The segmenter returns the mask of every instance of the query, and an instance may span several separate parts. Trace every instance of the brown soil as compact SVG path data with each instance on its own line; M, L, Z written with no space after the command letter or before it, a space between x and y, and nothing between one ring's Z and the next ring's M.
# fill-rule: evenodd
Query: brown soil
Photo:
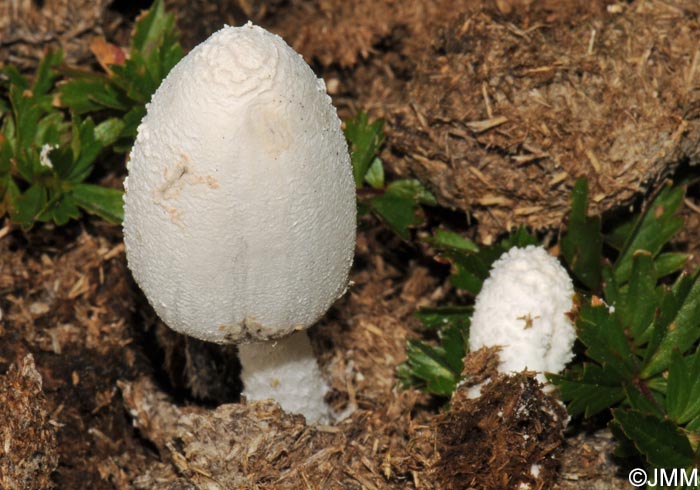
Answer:
M291 1L290 15L303 21L290 24L283 15L271 24L308 58L318 62L353 108L363 108L387 120L388 135L384 158L398 175L416 176L435 191L441 204L471 213L480 222L479 233L484 241L520 223L536 228L558 227L568 208L569 189L578 177L588 177L596 213L627 203L684 160L698 160L698 53L700 8L695 0L615 2L611 0L497 0L426 1L360 0Z
M311 332L315 347L332 391L327 399L335 410L351 413L335 426L307 426L301 417L284 414L273 403L241 403L235 350L194 342L169 331L156 318L127 272L120 230L87 217L60 230L46 224L24 234L6 222L0 228L0 464L1 488L118 489L373 489L516 488L521 482L533 488L627 488L625 474L610 457L615 445L607 431L563 433L561 408L527 376L493 379L478 402L458 394L448 412L420 392L398 388L395 367L404 360L406 339L416 336L416 308L460 300L445 281L447 271L420 245L403 243L371 218L362 221L350 291ZM388 137L383 156L395 174L416 175L433 188L442 204L473 213L479 223L476 233L487 240L516 222L558 228L573 178L589 175L597 211L622 203L696 153L696 56L698 7L693 2L459 1L228 0L221 2L171 0L165 3L178 13L184 44L191 48L224 22L239 24L250 18L286 36L323 75L344 117L363 107L388 119ZM124 46L135 7L52 1L0 3L0 56L30 69L48 44L62 44L70 63L90 65L89 40L97 34ZM700 231L696 193L691 193L684 211L689 224L676 246L694 251ZM488 357L469 356L466 368L492 378ZM430 220L455 219L437 210Z

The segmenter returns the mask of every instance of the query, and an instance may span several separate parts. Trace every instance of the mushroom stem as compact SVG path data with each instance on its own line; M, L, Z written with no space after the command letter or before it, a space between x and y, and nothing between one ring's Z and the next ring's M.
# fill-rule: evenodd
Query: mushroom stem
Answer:
M303 414L308 423L329 423L330 410L323 398L329 389L321 374L306 331L299 331L289 336L271 341L239 344L239 357L242 368L241 376L244 386L243 394L249 400L257 400L274 399L286 412Z

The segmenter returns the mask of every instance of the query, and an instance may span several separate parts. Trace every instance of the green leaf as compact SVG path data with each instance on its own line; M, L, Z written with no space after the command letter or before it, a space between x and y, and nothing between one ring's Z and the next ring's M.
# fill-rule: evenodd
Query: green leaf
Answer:
M457 324L453 324L440 330L439 333L440 342L445 354L444 358L446 363L452 372L455 381L458 381L461 372L463 368L463 360L468 350L468 323L466 326Z
M30 84L27 78L22 75L19 70L15 66L11 65L6 65L0 69L0 72L4 74L8 78L9 84L7 85L13 85L17 87L22 91L29 90L30 88Z
M111 223L120 224L123 219L123 193L121 190L83 183L74 185L72 192L73 198L76 204L88 212L96 215Z
M680 277L674 287L673 296L669 298L673 304L680 305L675 316L668 326L662 339L647 363L642 370L641 377L646 378L652 376L666 369L670 364L673 350L677 348L682 353L689 349L700 337L700 282L696 277L689 281L685 281L679 286ZM670 316L667 312L667 316L663 318L664 322L668 322ZM693 285L688 289L689 283Z
M700 416L700 349L696 349L695 353L684 358L677 350L673 351L668 373L666 396L666 407L669 417L679 425L687 423Z
M158 82L153 78L140 58L137 56L126 61L124 65L112 65L111 68L113 75L111 79L112 83L125 92L127 97L139 105L145 105L158 86Z
M386 223L396 233L405 240L410 240L410 228L421 223L421 220L417 213L415 202L411 199L387 193L377 196L369 200L369 204L373 209Z
M53 87L54 81L58 75L54 70L55 67L60 64L63 55L61 50L51 50L51 48L41 60L37 68L31 90L34 96L46 95L51 89Z
M122 64L110 65L110 74L99 74L63 68L62 72L68 79L59 86L60 100L62 105L69 108L76 114L107 110L116 114L123 122L118 135L116 120L112 120L107 127L98 126L99 130L95 137L103 144L114 145L113 152L127 152L132 142L123 140L135 137L138 125L145 114L145 106L163 79L184 54L178 40L179 35L175 27L174 16L165 12L162 0L157 0L151 8L136 21L132 37L132 44L129 58Z
M357 188L361 188L367 173L384 139L383 132L383 121L379 118L370 124L366 113L360 112L352 119L345 122L345 135L349 143L351 154L351 159L355 183Z
M488 276L492 265L504 252L503 248L499 245L481 248L478 253L464 253L453 251L449 251L444 255L452 261L454 266L454 270L450 278L450 283L457 288L465 290L473 295L477 295L481 289L483 283Z
M37 103L30 93L23 91L14 85L10 87L9 95L13 110L16 132L16 149L19 151L28 149L35 140L35 134L40 118L46 113Z
M612 370L620 377L624 379L632 379L637 369L636 357L632 353L629 343L623 330L617 322L615 316L611 314L606 306L594 306L586 304L581 307L576 325L579 340L587 347L587 355L608 370Z
M69 127L65 120L64 115L60 112L52 112L44 117L39 121L35 130L35 135L34 144L39 147L45 144L54 145L59 145L61 138L67 131Z
M682 271L690 258L690 254L668 252L666 253L661 253L654 262L654 268L656 271L656 279L662 278L674 273Z
M520 226L517 230L506 238L500 243L500 247L504 252L515 247L520 248L524 248L530 245L541 245L541 244L537 237L529 232L525 226Z
M630 239L631 235L635 228L636 223L639 219L639 216L636 217L616 226L611 232L604 237L605 242L611 247L619 252L621 252Z
M118 118L110 118L101 122L94 129L94 136L97 142L103 147L108 147L114 144L120 137L125 127L124 121Z
M146 110L144 106L139 105L132 107L124 116L123 120L125 125L122 134L132 138L136 136L138 127L141 121L146 114ZM118 153L125 153L129 151L131 146L131 141L130 143L124 147L119 147L115 146L114 151Z
M526 228L520 227L517 231L499 243L486 247L480 247L477 253L447 249L443 255L454 264L454 271L450 278L451 284L474 295L478 294L484 281L489 275L492 264L504 253L512 248L538 244L537 238L527 232Z
M421 308L414 315L422 322L423 326L429 329L439 329L448 327L451 324L458 324L465 332L468 328L473 310L473 306L446 306L442 307Z
M24 229L30 229L47 203L47 194L45 189L39 185L33 184L27 190L15 199L15 206L12 211L11 218L14 222L19 224Z
M659 401L653 395L650 389L646 388L644 393L641 391L639 387L631 383L625 383L624 388L625 395L630 407L640 412L663 418L664 414L659 405Z
M473 241L455 232L441 228L434 233L432 237L425 238L424 241L442 250L452 250L460 252L478 252L479 248Z
M464 262L457 262L454 267L454 270L449 280L452 285L457 288L468 292L475 296L478 294L482 287L485 277L473 271L469 266L465 266Z
M651 465L662 468L688 468L694 463L694 453L688 440L671 421L662 420L655 416L647 414L631 409L618 409L613 411L614 418L626 435L630 439Z
M580 178L576 183L572 192L571 207L567 232L561 239L561 248L564 258L577 279L590 290L594 291L600 288L603 237L601 231L601 221L599 217L591 217L587 216L588 202L588 185L586 179Z
M53 203L49 208L52 220L59 226L66 224L71 219L78 219L80 216L80 211L69 194L63 194L60 199Z
M435 347L419 340L413 340L408 343L408 352L407 361L400 366L397 373L403 381L404 386L413 385L429 393L440 396L450 396L460 378L463 367L463 360L468 349L468 336L472 307L442 307L421 309L416 315L422 321L425 328L437 332L439 344Z
M650 253L645 250L639 250L633 257L631 276L628 289L619 302L614 304L618 318L622 320L624 326L630 329L631 337L638 340L653 322L658 302L656 291L656 275L653 260Z
M132 59L141 59L144 67L150 75L151 80L159 83L182 56L182 51L177 40L178 34L175 28L174 15L166 13L162 0L156 0L147 13L139 18L135 25L132 41Z
M95 139L95 127L93 121L89 117L82 121L75 115L73 125L71 146L73 154L74 162L73 166L66 180L73 183L79 183L86 179L93 170L94 162L102 147L101 143Z
M79 115L104 109L112 109L121 112L127 112L132 104L123 92L114 87L110 81L105 75L89 73L79 75L74 71L75 77L59 85L60 102L62 106L70 108L74 113Z
M404 179L391 182L386 189L386 193L389 194L400 197L413 200L417 203L432 206L437 205L437 201L434 195L427 190L420 181L413 179Z
M671 362L669 366L666 394L666 408L671 419L678 424L686 422L693 416L681 422L681 418L688 404L688 400L693 383L691 376L685 361L680 353L675 349L671 356ZM694 373L695 377L700 373Z
M582 365L575 365L562 375L548 374L550 381L559 388L561 399L567 402L567 410L573 416L582 414L587 418L592 416L617 404L626 397L622 385L622 379L618 373L594 364L586 363Z
M405 382L412 384L417 384L417 382L406 379L408 373L419 380L424 384L424 389L429 393L440 396L450 396L454 390L458 380L444 359L445 353L439 349L428 345L420 341L409 340L407 347L407 355L406 368L401 372Z
M385 178L383 164L381 160L377 157L375 157L365 175L364 179L371 187L376 189L380 189L384 188L385 184Z
M662 248L683 227L683 219L676 214L684 197L684 189L680 187L675 188L668 186L661 191L637 222L626 243L623 250L614 267L616 280L621 283L627 281L631 273L633 256L639 250L645 250L651 253L652 257L656 257Z

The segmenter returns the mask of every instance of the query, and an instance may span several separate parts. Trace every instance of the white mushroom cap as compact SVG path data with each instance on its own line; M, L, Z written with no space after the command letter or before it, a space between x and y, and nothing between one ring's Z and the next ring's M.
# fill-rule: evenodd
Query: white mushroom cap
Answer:
M490 273L476 299L469 335L470 351L486 346L501 346L499 372L518 372L526 369L539 372L561 372L573 356L572 348L575 338L575 329L567 314L572 310L574 293L572 280L556 258L548 254L542 247L530 246L523 248L514 248L503 254L492 266ZM537 377L544 382L546 378L541 374Z
M283 39L249 23L241 28L225 27L195 48L175 66L154 95L139 129L129 161L125 200L124 236L129 268L159 316L174 330L208 341L223 343L279 337L314 323L345 290L354 250L356 221L355 193L348 151L339 119L323 84L303 60Z

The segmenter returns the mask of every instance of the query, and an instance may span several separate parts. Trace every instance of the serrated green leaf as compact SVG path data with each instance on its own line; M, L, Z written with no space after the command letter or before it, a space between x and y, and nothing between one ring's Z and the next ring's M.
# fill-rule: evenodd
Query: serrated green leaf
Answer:
M534 234L530 233L526 227L521 225L516 230L516 231L500 242L500 247L504 252L515 247L520 248L524 248L530 245L540 245L540 242Z
M18 150L14 158L17 170L20 176L27 182L33 182L34 178L35 170L41 170L39 155L35 148L31 147L18 147Z
M406 363L409 368L410 374L425 383L425 390L429 393L440 396L450 396L454 390L458 381L444 360L444 352L440 352L439 350L420 341L414 341L412 340L408 342L407 351L407 359Z
M694 463L694 453L688 440L672 422L631 409L618 409L613 411L614 418L629 439L633 442L635 446L651 465L662 468L688 468Z
M121 190L89 184L81 183L74 186L72 190L72 195L75 202L81 208L90 213L98 216L109 222L116 224L120 224L123 219L123 193Z
M7 77L9 82L8 86L13 85L17 87L22 91L30 89L30 83L28 79L22 75L18 69L13 65L6 65L1 68L0 71Z
M586 363L582 366L575 365L562 375L546 374L549 380L558 387L561 399L567 402L567 410L572 416L581 415L588 418L619 403L626 397L622 385L622 379L618 373L593 364Z
M49 150L46 156L47 156L52 165L53 172L61 181L65 180L71 171L74 162L72 149L71 149L70 145L58 145Z
M437 201L434 195L427 190L420 181L413 179L403 179L391 182L386 189L386 193L407 199L411 199L417 203L432 206L437 205Z
M666 395L666 409L670 418L679 424L682 415L688 403L688 399L693 384L684 359L678 351L674 350L672 353L668 373L668 377ZM696 377L700 373L695 373Z
M95 127L93 121L89 117L82 121L75 115L72 133L73 136L71 144L74 160L73 166L66 180L73 183L79 183L86 179L88 175L92 172L95 160L102 148L101 143L95 139Z
M448 327L451 324L457 324L467 331L473 311L473 306L445 306L443 307L421 308L414 315L422 322L423 326L429 329L439 329Z
M582 178L576 182L572 192L571 209L567 230L561 241L562 254L574 275L590 290L595 291L600 287L603 237L601 231L601 221L599 217L591 217L587 216L588 204L588 185L586 179Z
M658 417L663 418L664 414L659 405L659 401L654 397L652 392L647 387L644 394L638 387L630 383L625 383L624 387L625 397L631 408L632 408L642 413L650 414Z
M367 113L359 112L354 118L345 122L345 136L349 143L351 154L351 159L355 183L357 188L361 188L366 175L384 139L383 131L383 121L380 119L375 120L370 125Z
M165 14L164 4L162 0L155 0L149 10L142 13L136 21L132 37L132 49L137 52L154 51L155 47L153 45L155 39L159 38L159 34L161 27L159 24L162 20Z
M482 247L475 253L467 253L456 250L448 250L443 254L454 264L454 270L450 278L451 285L475 295L480 291L484 280L488 277L492 264L504 253L514 247L524 247L538 243L537 238L527 232L526 228L520 227L516 232L499 243L486 247Z
M71 194L63 194L60 199L56 200L53 204L50 205L49 210L51 215L51 219L55 222L56 225L61 226L65 224L72 219L78 219L80 216L80 212L78 208L70 195Z
M146 114L146 110L144 106L138 105L133 107L123 116L124 128L122 132L123 137L136 137L138 127L141 121ZM113 150L118 153L125 153L129 151L131 147L131 141L128 145L122 146L115 145Z
M444 254L449 258L454 266L454 270L450 278L450 283L457 288L467 291L473 295L477 295L481 289L483 283L488 276L492 265L504 252L503 248L499 244L489 247L482 247L478 253L463 253L455 251L449 251Z
M700 416L693 419L687 424L685 428L686 430L687 431L691 433L700 434Z
M111 146L120 138L125 127L124 121L118 118L113 117L99 123L94 129L94 136L97 142L104 148Z
M35 130L35 136L34 143L40 147L45 144L54 145L58 145L62 136L64 135L69 127L65 120L64 115L60 112L54 112L45 116L39 121Z
M41 60L37 68L31 90L34 96L40 96L48 93L53 86L55 78L58 76L54 69L61 62L63 55L62 50L54 50L50 49Z
M666 253L660 253L654 262L654 268L656 272L656 278L659 279L683 270L691 255L683 253L678 253L668 252Z
M82 76L84 78L73 78L59 85L60 102L62 106L70 108L74 113L79 115L104 109L112 109L120 112L129 110L131 104L123 92L121 92L114 87L106 76L91 73Z
M625 328L629 328L632 338L637 339L650 327L654 319L658 303L656 289L656 275L651 253L645 250L639 250L633 257L632 269L629 286L620 300L614 304L618 318L620 318Z
M695 353L684 358L677 350L673 351L668 373L666 396L666 407L669 417L678 424L685 424L700 416L700 349L696 349Z
M25 230L31 228L37 218L46 205L48 197L45 189L38 185L34 184L16 198L14 207L11 211L11 219Z
M651 253L653 257L657 256L663 247L683 227L683 219L676 214L684 197L684 189L680 187L673 188L669 186L663 189L652 202L637 222L626 243L621 254L614 267L615 275L618 282L627 282L631 273L633 255L639 250L645 250Z
M402 238L406 240L410 240L410 228L421 223L421 219L417 214L417 210L415 202L411 199L387 193L374 197L369 200L369 204L373 209L386 223L391 228Z
M681 274L672 287L661 285L658 289L660 297L656 317L652 327L645 335L638 339L638 343L648 342L644 350L643 365L647 365L660 346L668 330L674 321L693 284L693 279L686 274Z
M440 329L439 336L444 353L444 358L446 363L452 372L456 381L463 368L463 360L468 350L468 324L466 329L463 325L455 324L451 324L446 328Z
M666 329L665 334L655 350L642 370L641 377L646 378L652 376L666 369L670 364L673 350L677 348L682 353L689 349L700 337L700 282L696 277L690 281L692 285L689 290L685 281L682 288L674 287L673 295L670 299L675 306L680 305L675 316ZM661 320L667 322L669 314ZM669 302L662 302L663 306Z
M607 261L601 266L601 275L603 294L606 302L610 305L619 304L623 299L623 291L619 288L611 266Z
M143 68L148 72L150 80L158 83L179 60L182 56L182 50L177 40L179 36L175 28L174 15L166 13L162 0L157 0L145 15L141 16L136 22L132 39L132 59L141 59Z
M425 242L430 244L441 250L452 250L460 252L479 252L479 247L471 240L464 237L458 233L441 228L434 232L433 236L424 239Z
M455 269L449 279L450 284L457 288L468 292L475 296L480 291L485 279L466 267L462 264L456 264Z
M436 347L419 340L410 341L407 348L408 352L407 361L397 370L397 374L403 379L404 386L412 385L437 396L450 396L460 378L463 367L463 361L468 348L468 335L470 320L471 307L443 307L422 309L415 315L423 322L425 327L436 331L440 342Z
M632 379L637 369L636 357L632 353L629 343L622 328L606 306L594 306L586 304L581 307L576 324L578 338L587 347L587 355L605 368L613 371L624 379Z
M636 217L618 225L604 237L605 243L619 252L622 250L629 241L631 235L634 230L639 217L640 216L634 216Z
M15 215L16 206L16 202L20 195L21 194L16 184L9 174L2 176L0 174L0 216L6 213L11 216Z
M691 435L695 436L696 439L700 432L700 417L695 417L685 426L685 430ZM697 451L700 451L700 444L695 451L696 455L700 456Z
M10 100L12 104L15 122L16 136L16 149L27 149L34 141L35 133L39 120L45 113L32 97L30 92L23 91L14 85L10 87Z
M619 425L613 419L608 425L608 427L618 443L618 445L615 449L613 455L619 459L638 458L639 454L636 448L632 442L624 433Z
M384 188L385 184L385 178L383 164L381 160L377 157L375 157L365 175L364 179L371 187L376 189L380 189Z

